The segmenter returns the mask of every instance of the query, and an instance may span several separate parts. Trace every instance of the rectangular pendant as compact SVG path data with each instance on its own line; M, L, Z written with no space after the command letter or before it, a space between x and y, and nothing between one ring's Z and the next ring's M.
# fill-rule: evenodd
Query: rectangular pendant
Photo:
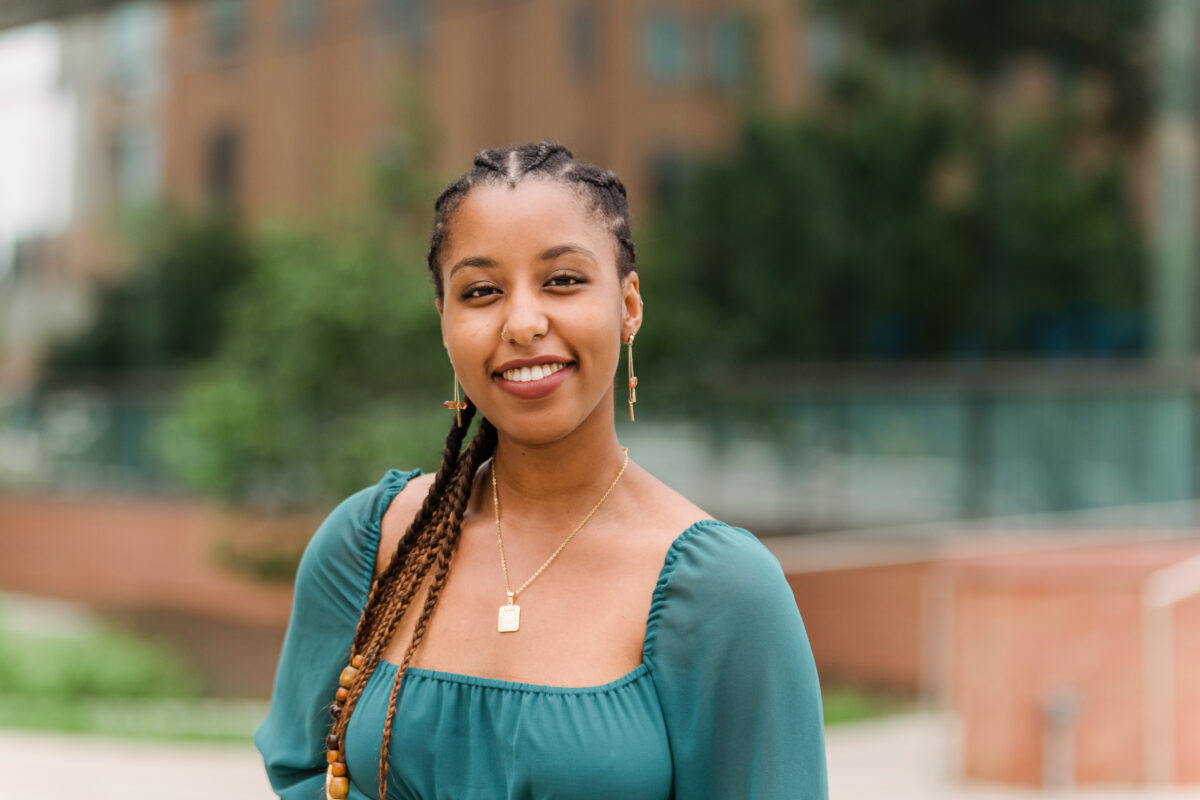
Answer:
M498 622L498 632L513 632L519 630L520 616L520 606L517 605L511 604L502 605L499 609Z

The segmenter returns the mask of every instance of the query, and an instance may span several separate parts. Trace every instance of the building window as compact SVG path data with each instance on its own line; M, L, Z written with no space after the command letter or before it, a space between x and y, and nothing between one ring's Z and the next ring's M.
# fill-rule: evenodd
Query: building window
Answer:
M206 172L207 193L210 203L217 208L230 208L235 205L237 193L239 142L236 131L231 128L221 128L209 140L207 155Z
M685 81L689 68L685 24L676 14L665 10L652 13L645 20L643 31L643 60L646 73L651 80L661 83L680 83Z
M214 53L225 56L233 54L241 47L245 32L245 19L246 13L245 0L208 0L208 22L210 47Z
M432 34L432 25L428 0L372 0L372 23L387 31L399 34L410 52L422 52L428 48Z
M312 35L316 30L320 22L323 10L323 0L287 0L284 8L285 18L284 22L287 34L294 38L304 38Z
M595 74L597 57L597 14L594 0L580 0L572 5L568 13L567 27L567 40L571 64L575 75L581 78L589 78Z
M723 88L736 88L742 85L748 76L749 36L749 22L742 16L730 12L719 16L712 20L708 28L707 43L707 72L711 82Z
M158 192L160 180L160 157L158 136L152 128L128 128L116 132L113 136L110 148L112 168L113 192L120 204L127 206L143 205L153 200Z
M125 3L114 7L104 21L107 74L110 84L119 91L138 96L152 96L161 88L163 69L162 59L166 11L159 5L145 1Z

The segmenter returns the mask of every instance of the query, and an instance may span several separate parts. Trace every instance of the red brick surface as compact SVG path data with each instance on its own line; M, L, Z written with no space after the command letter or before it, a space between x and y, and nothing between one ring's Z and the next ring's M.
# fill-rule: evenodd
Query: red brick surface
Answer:
M965 773L968 778L1036 785L1042 781L1044 705L1051 692L1072 691L1080 702L1074 737L1075 761L1074 780L1080 784L1137 783L1146 779L1146 695L1143 642L1143 585L1153 571L1200 553L1200 542L1188 540L1096 547L966 560L953 566L953 702L963 724ZM1200 773L1200 602L1192 597L1174 609L1175 775L1179 782L1195 782Z
M920 683L921 667L922 594L925 581L933 566L929 561L920 563L825 569L821 571L789 573L788 578L804 620L822 681L828 683L854 683L907 692L915 692Z

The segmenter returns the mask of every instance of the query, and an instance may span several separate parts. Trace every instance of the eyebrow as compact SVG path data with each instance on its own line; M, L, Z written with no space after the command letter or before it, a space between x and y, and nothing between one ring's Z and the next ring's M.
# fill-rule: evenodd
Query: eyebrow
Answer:
M496 266L497 262L489 258L481 256L469 256L459 260L450 270L447 277L452 277L459 269L469 267L475 267L488 268Z
M574 244L563 244L549 248L539 255L539 259L545 261L552 260L566 254L576 254L587 258L593 261L597 260L594 254L588 249L580 245Z
M581 245L568 243L554 246L544 251L538 256L539 260L546 261L552 260L563 255L574 254L582 256L595 262L597 259L592 251ZM459 269L468 267L491 268L497 266L497 261L484 256L467 256L455 263L448 273L448 277L453 276Z

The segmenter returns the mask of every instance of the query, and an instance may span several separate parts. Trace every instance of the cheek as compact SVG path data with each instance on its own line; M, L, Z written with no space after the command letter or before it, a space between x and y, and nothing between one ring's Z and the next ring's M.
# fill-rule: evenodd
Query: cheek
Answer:
M459 367L467 367L469 362L477 359L488 350L491 339L489 335L490 327L486 321L469 315L461 315L450 313L445 317L444 328L445 343L451 359Z

